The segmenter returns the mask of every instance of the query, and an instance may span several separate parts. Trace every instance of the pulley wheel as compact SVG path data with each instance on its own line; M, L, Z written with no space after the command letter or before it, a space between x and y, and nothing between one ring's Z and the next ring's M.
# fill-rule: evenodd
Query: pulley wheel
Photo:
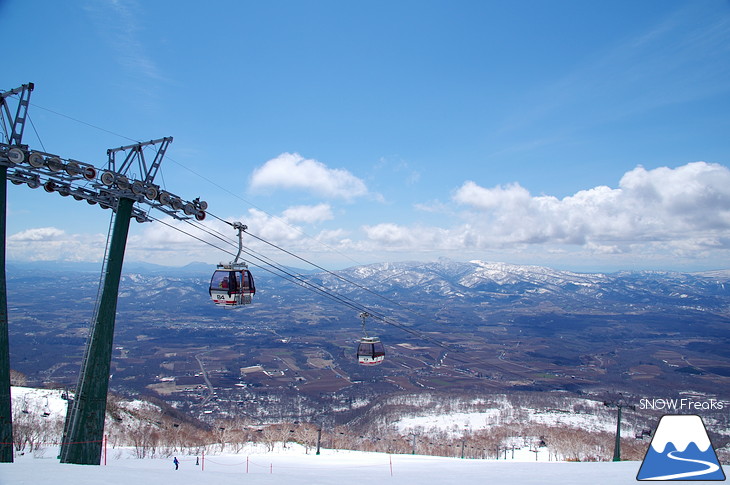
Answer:
M49 170L53 172L58 172L60 171L64 168L64 164L60 158L56 157L52 157L46 160L46 164Z
M158 192L156 188L154 187L147 187L145 190L145 197L149 200L156 200L158 196Z
M136 195L141 195L145 193L145 191L144 184L140 181L134 181L131 188L132 188L132 192Z
M82 171L78 162L71 161L66 165L65 169L67 174L71 176L76 176L82 174Z
M40 153L34 152L29 155L28 160L29 165L30 165L35 168L42 168L45 162L44 158Z
M25 155L22 149L15 147L10 149L7 153L7 157L10 162L18 164L23 162L25 158Z
M130 188L130 184L129 179L125 176L121 175L116 178L116 184L119 189L123 190L127 190Z
M170 194L166 192L162 192L159 196L159 202L163 205L168 205L168 207L171 203L171 199L172 199Z
M115 175L111 172L107 171L101 174L101 182L105 185L109 186L113 185L115 179Z
M95 168L91 166L86 166L83 171L83 175L85 179L90 180L94 180L96 177L97 173Z

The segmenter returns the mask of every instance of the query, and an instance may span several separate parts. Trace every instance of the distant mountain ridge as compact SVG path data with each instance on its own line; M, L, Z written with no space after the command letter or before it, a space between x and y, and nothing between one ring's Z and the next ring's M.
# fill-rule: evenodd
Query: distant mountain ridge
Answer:
M730 312L730 269L689 273L666 271L623 271L612 273L581 273L537 266L475 260L464 262L442 259L432 262L398 262L376 263L327 272L286 268L293 274L333 292L377 304L385 303L373 298L372 292L406 303L426 303L430 306L442 301L455 301L476 304L488 301L494 304L506 303L526 305L538 305L545 302L568 310L593 306L609 309L677 306L724 313ZM204 302L207 298L206 283L216 265L198 262L179 267L167 267L153 264L129 262L124 265L123 280L136 285L149 285L162 289L160 278L168 281L168 289L185 287L183 293L198 294ZM12 262L8 264L8 276L32 275L35 271L71 273L92 273L101 269L88 263L46 262ZM250 267L257 281L258 297L307 292L301 286L254 267Z
M579 273L543 267L479 261L460 262L442 260L428 263L417 262L381 263L354 267L334 272L338 276L365 286L374 291L403 298L436 296L444 299L476 302L511 297L526 303L550 299L553 303L566 305L570 307L590 305L677 305L724 311L730 310L730 270L694 273L647 271L607 273ZM311 276L324 286L348 293L355 291L351 285L330 274L321 273Z

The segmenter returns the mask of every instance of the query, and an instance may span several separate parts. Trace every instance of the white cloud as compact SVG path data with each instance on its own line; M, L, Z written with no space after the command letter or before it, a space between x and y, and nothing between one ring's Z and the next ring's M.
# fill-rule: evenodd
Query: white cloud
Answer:
M62 230L54 227L46 227L42 228L34 228L26 230L10 236L7 242L27 242L50 241L56 241L64 237L66 233Z
M549 196L533 196L517 183L506 187L483 188L470 181L463 184L454 195L453 200L476 211L470 215L489 231L483 239L504 243L550 243L592 245L606 248L650 241L680 241L707 236L707 232L727 231L730 227L730 170L722 165L694 162L674 169L665 167L649 170L639 167L625 174L616 189L603 186L581 191L562 199Z
M532 259L574 262L581 258L585 261L611 261L623 265L643 265L673 264L678 258L720 260L730 254L730 168L717 164L698 162L674 168L663 167L651 170L639 167L626 173L615 188L600 186L580 191L562 199L547 195L534 196L518 184L486 188L468 180L453 193L453 201L463 208L461 223L438 227L386 223L362 226L366 238L353 246L364 251L389 251L416 254L429 254L440 251L464 257L468 254L484 257L489 254L516 261L528 254Z
M363 181L345 169L332 169L317 160L307 159L296 153L284 153L268 161L255 170L251 178L250 186L253 190L268 188L303 189L327 198L338 198L349 200L368 194L368 189Z
M290 207L277 216L254 209L228 221L240 220L249 226L249 232L301 256L325 265L331 260L354 260L418 259L447 255L456 259L478 258L527 263L594 266L674 268L703 260L704 267L721 266L730 258L730 169L722 165L697 162L674 168L663 167L650 170L640 166L624 174L616 188L600 186L582 190L561 199L547 195L535 196L518 184L485 188L472 181L464 182L452 195L453 204L438 206L442 223L429 225L361 222L361 235L331 224L316 233L306 233L307 225L334 219L330 204ZM224 237L224 242L181 221L168 221L169 225L199 237L217 248L196 240L168 226L157 224L132 225L125 260L184 266L189 261L230 261L237 250L235 231L225 222L212 218L204 225ZM106 235L68 234L54 226L26 230L9 236L7 242L9 259L24 260L101 261ZM253 237L244 235L244 246L287 264L297 263Z
M529 192L518 184L511 184L505 187L499 186L489 189L478 186L474 181L467 181L457 191L454 196L454 200L461 204L470 205L476 208L484 210L498 209L501 208L514 210L524 205L529 202L530 196Z
M329 204L319 204L312 206L294 206L285 210L282 215L288 221L292 222L315 223L333 219L334 217L331 208Z
M451 229L423 226L404 226L392 223L383 223L371 226L362 226L367 239L357 245L357 249L371 251L424 251L461 249L465 247L465 240L469 238L470 226L465 226Z
M106 237L100 234L68 234L63 230L53 227L42 227L29 229L9 236L6 241L7 258L11 260L36 261L63 261L76 262L101 261L103 257Z

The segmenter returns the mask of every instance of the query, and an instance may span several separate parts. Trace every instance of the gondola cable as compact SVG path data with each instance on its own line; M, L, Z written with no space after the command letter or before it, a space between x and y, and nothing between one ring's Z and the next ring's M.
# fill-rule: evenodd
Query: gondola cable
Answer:
M275 272L259 264L248 262L253 266L293 283L310 290L319 292L323 295L340 303L347 305L356 310L361 311L363 308L353 303L348 301L343 297L334 294L326 289L312 283L302 278L287 271L283 268L272 263L263 261L264 263L276 269L279 273ZM196 236L185 231L166 222L151 216L151 219L169 227L201 242L233 256L236 254L209 242L202 238ZM228 240L224 242L230 243ZM244 253L249 254L245 250ZM283 274L289 277L282 276Z
M266 271L305 288L309 290L318 292L334 301L346 305L362 314L366 314L386 324L404 331L422 340L428 341L444 349L457 354L463 351L453 348L449 345L422 333L391 320L381 313L376 312L349 298L343 295L337 294L330 289L315 284L289 272L272 260L262 255L258 256L249 251L243 251L249 256L275 268L293 279L286 278L257 264L253 265ZM235 247L235 245L223 236L216 235L217 231L207 228L205 225L197 223L197 225L191 223L192 226ZM506 369L496 364L476 359L476 361L507 374L521 378L525 376ZM466 363L468 362L452 356L455 361ZM228 224L233 224L216 216L212 216ZM526 369L534 372L535 370L527 367ZM370 291L377 296L381 295ZM376 342L366 342L371 344ZM373 349L369 352L375 352ZM296 257L292 252L291 254Z
M401 308L421 318L427 318L429 317L401 303L376 292L369 288L343 276L325 268L313 262L260 237L248 231L247 234L255 239L283 252L303 262L323 271L332 276L340 280L356 287ZM210 216L224 223L231 224L230 222L208 212Z
M359 303L343 295L337 294L337 300L360 312L367 312L374 318L386 324L393 326L413 335L422 340L428 341L446 350L453 352L459 352L449 345L401 324L394 322L382 313L366 308ZM309 289L315 288L322 293L333 294L332 290L314 284L285 270L277 263L267 256L253 254L249 249L243 252L261 262L277 268L277 270L283 272L302 283L298 284ZM261 238L257 238L266 243L281 250L338 278L399 306L423 318L429 318L417 312L354 282L321 267L282 248ZM185 220L192 226L235 247L227 238L216 231L197 221ZM213 218L229 225L235 224L212 214ZM246 234L252 235L247 231Z
M270 213L264 209L247 200L207 177L177 161L168 155L164 158L175 164L201 179L269 216L293 229L308 238L315 241L329 250L341 255L358 265L362 265L362 263L306 233L299 228L290 224L286 221ZM70 116L34 103L30 103L31 106L41 109L56 115L89 127L121 138L136 143L140 143L140 141L102 127ZM163 177L163 187L164 185L164 175ZM226 223L223 219L218 218Z
M276 269L278 273L258 264L249 261L252 265L269 273L282 278L306 289L321 294L334 301L347 306L360 313L365 312L369 313L372 317L386 324L404 331L422 340L426 340L446 350L456 351L448 345L435 339L389 319L381 313L368 308L343 295L337 294L331 290L316 284L288 271L280 265L270 261L266 261L253 254L248 251L242 251L246 254L257 260ZM173 229L222 251L229 254L234 255L234 253L219 247L205 240L157 218L151 217L154 221L159 222ZM232 242L221 237L191 223L192 227L196 227L200 230L233 246ZM285 274L288 278L282 276L281 274Z
M115 132L109 130L93 124L80 120L64 114L45 107L39 105L35 103L28 103L33 107L41 109L56 115L87 126L95 129L127 140L136 143L140 143L140 141Z

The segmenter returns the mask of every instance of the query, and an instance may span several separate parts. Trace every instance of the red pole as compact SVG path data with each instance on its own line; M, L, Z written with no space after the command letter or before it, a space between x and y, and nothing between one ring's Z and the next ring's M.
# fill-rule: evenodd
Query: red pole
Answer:
M393 476L393 472L392 459L392 455L389 455L390 467L390 472L391 476Z
M107 435L104 435L104 466L108 465L107 464L107 446L108 440Z
M201 467L201 471L204 471L205 456L205 452L203 449L202 454Z
M270 474L273 474L273 463L271 463L270 466Z
M247 456L246 467L246 472L248 475L249 471L249 456Z

